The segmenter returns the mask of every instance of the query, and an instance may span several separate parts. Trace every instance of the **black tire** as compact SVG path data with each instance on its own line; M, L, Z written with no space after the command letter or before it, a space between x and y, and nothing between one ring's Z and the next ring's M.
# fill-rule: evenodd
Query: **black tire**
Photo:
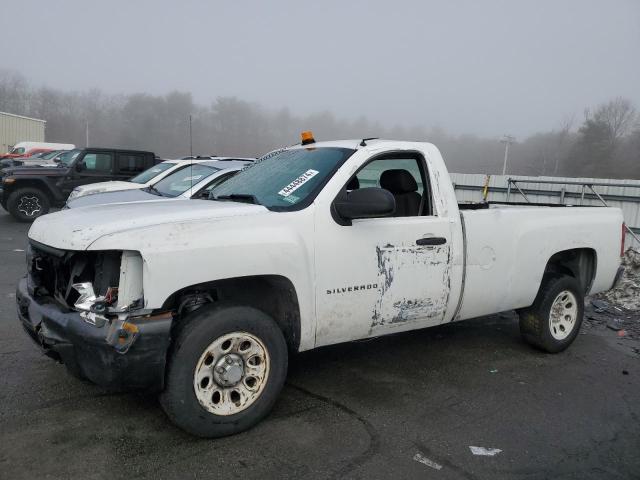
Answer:
M19 221L24 222L31 222L37 218L49 212L51 205L48 195L39 188L29 187L21 188L11 193L7 201L7 209L12 216Z
M532 306L519 311L521 334L526 342L540 349L550 353L557 353L563 351L574 341L578 334L582 323L584 310L584 294L580 285L576 279L570 276L550 275L544 277L540 289ZM553 303L560 294L565 291L570 292L575 297L577 312L573 325L566 338L560 339L554 337L552 330L551 311Z
M160 396L160 402L168 417L182 429L196 436L213 438L234 434L251 428L270 412L283 386L287 374L288 360L287 346L282 332L274 320L263 312L252 307L225 305L209 305L201 308L184 319L182 326L177 332L169 356L165 387ZM269 370L262 392L253 403L240 412L229 415L218 415L205 409L198 400L194 388L194 376L199 360L209 345L217 339L232 332L247 332L259 339L266 348L270 359Z

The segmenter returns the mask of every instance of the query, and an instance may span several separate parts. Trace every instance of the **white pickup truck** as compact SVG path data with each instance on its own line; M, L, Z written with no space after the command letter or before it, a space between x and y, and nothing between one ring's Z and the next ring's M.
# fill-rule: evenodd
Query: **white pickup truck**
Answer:
M152 201L79 208L38 217L29 231L28 274L19 284L16 297L19 317L28 333L53 357L63 361L71 372L104 386L159 390L163 409L176 424L195 435L214 437L249 429L270 411L285 381L289 353L337 343L428 327L514 309L519 312L523 339L548 352L561 352L576 338L583 317L583 295L611 289L619 274L623 216L616 208L480 204L459 206L441 154L433 144L368 139L316 143L312 140L270 154L212 190L210 200Z

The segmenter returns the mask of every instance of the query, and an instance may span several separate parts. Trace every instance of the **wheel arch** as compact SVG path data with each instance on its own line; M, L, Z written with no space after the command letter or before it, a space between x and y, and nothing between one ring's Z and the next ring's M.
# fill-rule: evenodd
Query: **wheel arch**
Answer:
M9 196L19 190L26 188L35 188L41 190L48 198L51 203L55 202L55 197L50 187L46 181L40 179L32 178L27 178L25 179L20 179L13 185L11 189L8 193L8 197Z
M273 318L283 332L288 348L292 351L298 351L300 345L301 331L300 309L296 290L293 283L286 277L278 275L257 275L222 279L188 286L180 289L167 297L162 306L162 310L174 310L174 328L181 323L182 318L203 306L212 303L223 302L254 307L264 312Z
M572 276L577 280L582 288L585 296L590 290L596 275L597 265L597 254L595 250L591 248L576 248L560 251L555 253L550 257L545 266L544 275L553 274L560 274Z

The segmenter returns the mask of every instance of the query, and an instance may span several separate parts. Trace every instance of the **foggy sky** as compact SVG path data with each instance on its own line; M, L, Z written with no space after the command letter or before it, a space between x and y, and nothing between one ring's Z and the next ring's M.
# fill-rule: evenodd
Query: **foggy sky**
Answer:
M406 125L440 126L450 132L497 136L508 132L520 136L557 127L564 116L575 114L578 123L582 120L584 108L620 95L640 106L640 0L427 1L423 0L351 1L166 1L9 0L2 2L2 24L0 40L0 68L16 69L34 84L76 91L95 87L110 93L146 92L160 95L175 89L192 92L197 102L206 104L219 96L234 96L272 108L288 107L295 115L327 110L342 118L353 119L364 116L385 126Z

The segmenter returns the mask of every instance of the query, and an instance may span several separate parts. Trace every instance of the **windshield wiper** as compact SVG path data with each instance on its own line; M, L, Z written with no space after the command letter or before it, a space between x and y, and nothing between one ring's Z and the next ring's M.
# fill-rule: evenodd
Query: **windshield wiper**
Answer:
M222 195L214 196L209 198L216 200L228 200L246 203L249 203L257 205L262 205L258 200L255 195L250 194L238 193L232 193L234 194Z

